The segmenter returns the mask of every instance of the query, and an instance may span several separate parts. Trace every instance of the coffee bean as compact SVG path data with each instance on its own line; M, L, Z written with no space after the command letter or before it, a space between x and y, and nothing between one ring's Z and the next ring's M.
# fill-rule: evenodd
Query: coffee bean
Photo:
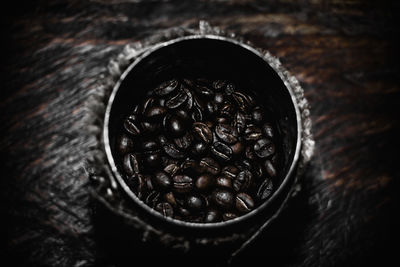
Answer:
M210 88L206 86L200 85L194 87L195 91L200 95L208 97L212 96L214 93L213 89Z
M180 168L183 173L188 175L191 176L196 176L201 172L201 168L196 160L190 159L185 159L187 160L183 161Z
M209 189L214 183L214 178L212 175L208 174L203 174L198 177L195 183L195 187L200 191L205 191Z
M173 217L173 207L167 202L161 202L156 205L155 210L156 210L162 214L163 216L168 217Z
M198 139L198 140L207 144L211 143L213 139L212 135L212 131L210 129L205 123L200 122L197 122L193 123L192 129L194 137Z
M137 155L131 154L126 154L123 159L123 169L127 175L128 174L130 176L136 173L137 175L140 171L139 164L138 160Z
M147 152L154 152L159 150L159 145L157 144L158 143L152 140L148 140L150 141L144 141L142 144L142 149Z
M174 193L170 192L169 192L164 195L164 197L165 201L169 203L172 207L177 207L178 205L178 204L175 197Z
M238 112L235 114L234 121L234 125L238 134L242 134L245 130L247 126L246 123L246 118L244 114L240 112Z
M204 219L203 219L205 223L212 223L217 222L219 221L221 216L219 211L215 209L208 210L204 217Z
M215 204L219 207L223 209L229 209L233 206L234 202L234 196L231 190L225 189L217 189L213 191L212 195L212 199Z
M264 163L264 166L266 171L270 177L275 177L276 175L276 170L273 164L270 160L266 160Z
M232 159L232 155L233 155L232 149L229 146L224 143L220 142L216 142L212 145L211 150L212 154L218 159L222 161L226 162Z
M173 79L174 80L171 80L164 82L157 87L156 87L154 91L156 95L162 96L167 95L174 91L179 86L179 82L177 80Z
M233 187L236 192L243 191L245 191L249 189L251 185L253 177L251 172L247 170L243 170L238 174L233 182Z
M232 220L238 217L238 215L232 212L227 212L223 214L222 217L224 221Z
M174 141L175 145L180 149L183 150L185 150L190 147L190 146L192 142L192 136L191 134L187 132L186 134L180 137L175 138Z
M238 168L232 165L228 165L226 166L222 169L221 174L227 177L232 179L236 178L236 175L241 171Z
M228 81L222 80L218 80L214 82L213 83L213 87L216 91L220 91L226 86L227 82Z
M170 188L172 185L172 181L171 177L165 172L163 171L159 171L154 174L152 182L156 186L161 190L165 190Z
M142 121L141 126L144 133L153 133L157 131L160 127L160 124L158 122L150 121Z
M271 179L265 179L261 184L258 189L256 194L259 199L264 200L270 197L273 191L273 184Z
M275 147L273 142L269 139L260 139L254 144L254 148L253 148L256 155L261 158L265 158L270 156L275 153Z
M265 123L264 125L263 123L262 130L266 137L270 137L268 138L272 139L274 138L274 131L273 126L269 123Z
M245 140L251 141L255 141L261 138L262 134L261 129L255 125L251 124L249 126L248 124L244 132L244 136Z
M220 176L216 178L215 184L219 187L232 188L232 179L224 176Z
M235 107L229 102L225 102L221 107L219 110L219 116L223 117L232 118L234 116L235 112Z
M153 106L146 111L145 115L148 119L153 120L161 118L166 112L166 109L164 107L158 106Z
M264 175L265 174L264 169L261 164L256 161L255 160L252 164L252 169L251 169L253 176L257 179L262 178Z
M229 147L233 150L232 151L233 155L236 156L240 155L244 150L244 146L245 147L243 143L239 141Z
M238 193L236 196L236 200L235 204L236 208L239 212L245 213L249 212L254 208L255 204L252 198L247 194L242 192L243 193Z
M253 147L251 146L247 146L245 150L245 155L247 159L251 160L255 160L256 156L253 150Z
M176 164L172 163L172 164L167 165L164 169L165 172L171 176L174 176L180 169L180 167Z
M169 156L175 159L181 159L185 158L186 154L182 151L181 151L175 147L172 143L168 143L164 144L162 148L163 148L164 152Z
M159 166L160 164L161 166L161 157L159 153L157 152L153 153L150 153L145 155L144 158L144 163L145 163L147 168L154 168Z
M168 115L164 118L163 123L163 125L167 134L173 137L179 137L185 134L186 130L186 121L182 117L175 115Z
M176 94L172 96L166 100L165 105L168 109L175 109L181 106L185 103L188 98L188 95L184 92L186 91L181 91Z
M224 101L224 95L221 93L216 93L214 97L214 102L217 104L222 104Z
M263 120L263 112L261 107L258 106L254 108L252 112L252 118L255 123L261 123Z
M173 183L173 190L178 193L186 193L190 192L193 186L193 179L190 177L186 175L176 175L172 177Z
M186 206L190 209L196 211L201 211L205 205L205 199L199 195L189 195L186 199Z
M238 139L237 138L238 134L234 127L230 126L232 125L222 124L220 124L215 127L215 132L219 138L219 139L228 144L232 144L236 143Z
M124 121L124 127L127 132L134 136L136 136L140 134L141 133L140 124L138 121L129 117ZM136 116L135 117L136 119Z
M160 192L156 191L153 191L148 194L148 195L145 199L145 203L149 206L153 208L154 208L157 203L159 202L160 196Z
M122 134L119 138L117 142L117 149L120 154L123 155L127 153L132 151L133 147L133 142L126 134Z
M208 145L207 144L202 142L195 143L191 150L192 155L197 156L201 156L205 155L208 149Z
M216 161L209 157L206 157L201 159L199 164L200 166L204 171L212 174L215 175L219 174L220 170L220 166Z

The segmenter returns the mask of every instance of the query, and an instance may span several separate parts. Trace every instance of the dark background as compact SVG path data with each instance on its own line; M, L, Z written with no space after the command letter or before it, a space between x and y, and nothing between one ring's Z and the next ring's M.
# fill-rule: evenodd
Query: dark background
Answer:
M94 226L87 176L84 167L84 158L95 142L96 133L84 130L83 123L88 114L84 103L93 97L100 74L105 71L108 61L120 53L125 44L137 41L170 27L197 27L199 19L204 19L224 30L232 31L280 58L281 62L300 82L310 103L316 152L302 181L303 190L265 234L236 259L235 264L263 259L267 266L379 266L398 265L399 209L399 172L398 168L399 130L398 109L400 101L398 35L397 17L400 10L397 1L320 1L278 1L148 1L96 0L90 1L56 0L52 1L14 1L1 7L1 76L0 127L1 179L0 183L1 245L2 261L12 260L11 266L95 266L136 265L139 260L157 252L147 253L121 240L117 233L110 236L113 246L107 246L107 240L99 238L99 229Z

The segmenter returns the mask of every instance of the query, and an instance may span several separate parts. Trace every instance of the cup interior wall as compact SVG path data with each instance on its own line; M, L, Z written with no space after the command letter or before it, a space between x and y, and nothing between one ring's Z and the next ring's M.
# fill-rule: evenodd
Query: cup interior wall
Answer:
M118 154L115 148L115 142L121 131L124 118L132 111L133 106L143 100L149 90L165 80L176 78L190 78L225 79L235 84L238 89L255 91L257 95L256 102L262 104L268 114L273 114L273 121L277 128L280 140L277 140L277 150L280 156L277 168L279 170L277 179L278 185L282 182L290 168L296 150L297 134L297 125L296 112L290 94L278 74L267 63L263 58L249 50L237 44L221 40L211 39L190 39L181 41L159 48L140 60L131 70L121 83L111 107L108 126L109 136L109 141L113 158L118 162Z

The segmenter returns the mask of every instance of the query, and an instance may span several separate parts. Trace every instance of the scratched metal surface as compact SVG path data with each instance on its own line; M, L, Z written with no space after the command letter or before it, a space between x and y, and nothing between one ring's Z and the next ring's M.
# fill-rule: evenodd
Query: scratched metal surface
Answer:
M2 220L6 224L1 229L2 254L13 260L16 266L122 266L136 264L139 258L155 254L137 246L113 251L121 237L117 233L111 234L112 245L100 239L94 223L84 158L96 143L97 129L87 130L83 124L88 121L87 101L97 102L95 93L100 74L105 72L109 60L121 52L125 44L134 42L171 27L193 27L202 18L224 30L232 31L280 58L283 65L300 81L311 107L316 152L303 180L303 190L268 231L268 238L260 238L240 255L235 264L262 259L274 266L365 266L369 263L384 265L395 258L396 247L388 245L398 236L398 220L394 214L398 207L399 174L395 155L399 145L399 123L396 112L400 97L397 28L394 22L399 9L398 4L389 2L339 1L168 1L36 1L23 5L18 9L2 10L3 50L1 69L0 133L1 167L0 195Z

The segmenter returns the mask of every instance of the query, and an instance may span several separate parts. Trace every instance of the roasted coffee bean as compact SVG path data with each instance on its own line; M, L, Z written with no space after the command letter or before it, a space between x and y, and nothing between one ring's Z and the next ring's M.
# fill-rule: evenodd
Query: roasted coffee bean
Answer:
M163 125L167 134L171 136L176 138L177 137L183 136L186 132L186 127L187 123L184 118L181 117L176 115L168 115L164 118L163 123Z
M253 176L257 179L262 178L264 175L265 174L264 169L261 164L256 161L253 161L252 166L252 172Z
M166 202L161 202L156 205L155 210L156 210L162 214L163 216L168 217L173 217L173 208L170 203Z
M264 123L262 127L262 130L266 137L268 137L272 139L274 138L274 130L271 124L269 123Z
M144 155L144 159L143 160L147 168L153 168L157 167L161 165L161 157L159 153L157 152L153 153L149 153Z
M192 136L188 131L186 134L180 137L175 138L174 141L175 144L179 149L184 150L185 150L190 147L190 146L192 142Z
M271 179L265 179L261 184L258 189L256 194L259 199L264 200L270 197L273 191L273 184Z
M218 159L222 161L226 162L232 159L232 157L233 153L231 148L229 146L222 142L218 142L217 140L211 147L211 151L214 156Z
M238 138L238 134L234 127L230 126L232 125L224 124L218 124L215 128L215 132L221 141L222 141L228 144L233 144L237 142L238 141L237 136Z
M238 168L232 165L227 165L229 166L226 166L222 169L221 174L229 178L234 179L235 179L237 175L240 171Z
M254 144L254 148L253 148L256 155L261 158L265 158L270 156L275 153L275 146L273 142L269 139L260 139Z
M166 112L166 109L164 107L158 106L154 106L152 107L147 109L145 115L148 119L153 120L161 118Z
M164 152L169 156L175 159L181 159L185 158L186 155L185 152L181 151L175 147L172 143L168 143L164 144L162 148L163 148Z
M204 171L212 174L215 175L219 174L220 170L220 165L213 159L209 157L206 157L201 159L199 164L200 166L203 170Z
M175 197L174 193L170 192L169 192L164 195L164 197L165 201L169 203L173 207L177 207L178 205L178 204Z
M253 179L252 174L249 170L243 170L237 175L233 182L233 187L236 192L243 191L241 192L248 190L250 187Z
M160 192L156 191L153 191L148 194L148 195L145 199L145 203L149 206L153 208L154 208L157 203L159 202L160 196Z
M205 143L207 144L211 143L213 139L212 135L212 131L210 129L205 123L199 122L194 122L192 126L192 130L194 137L200 141Z
M197 121L198 122L203 121L203 113L201 109L199 107L195 106L194 106L191 113L191 117L193 121Z
M180 167L176 164L172 163L172 164L167 165L164 169L165 172L171 176L174 176L180 169Z
M239 141L229 147L233 150L232 151L233 155L236 156L240 155L244 151L244 147L245 147L243 143Z
M241 92L236 91L232 93L232 96L234 100L235 100L240 110L245 111L247 111L251 106L251 102L246 94L241 93Z
M217 222L219 221L221 216L219 211L215 209L208 210L204 217L204 219L203 219L205 223L212 223Z
M236 197L235 205L237 210L240 212L245 213L249 212L254 208L255 204L252 198L247 194L242 192L237 194Z
M173 79L174 80L171 80L164 82L157 87L156 87L154 91L156 95L162 96L167 95L174 91L179 86L179 82L177 80Z
M151 97L147 97L145 101L142 103L140 111L140 114L146 114L147 110L151 108L155 103L155 98L150 96Z
M252 160L256 159L256 156L253 150L253 147L251 146L247 146L245 150L245 155L247 159Z
M117 149L120 154L123 155L127 153L132 151L133 147L133 143L132 139L127 136L126 134L122 134L117 141Z
M144 175L143 177L147 192L148 191L153 191L154 189L153 182L152 184L151 176L149 175Z
M138 155L132 154L126 154L123 159L123 165L122 165L124 172L130 176L136 173L137 174L140 172L139 163L137 156Z
M212 185L213 187L214 182L214 178L212 175L208 174L203 174L198 177L195 183L195 187L200 191L205 191L211 188Z
M235 107L229 102L224 102L219 110L219 114L221 117L225 117L232 118L234 116L235 112Z
M201 211L206 205L205 204L205 200L202 196L193 194L194 195L189 195L186 199L186 206L191 210L197 211Z
M175 109L181 106L185 103L188 98L188 95L184 92L186 91L181 91L166 100L165 105L168 109Z
M193 179L190 177L186 175L176 175L172 177L173 185L173 190L178 193L187 193L191 191L193 187Z
M187 98L185 108L187 110L191 110L193 108L194 102L193 96L191 92L186 88L183 88L184 92L187 94Z
M260 124L263 120L263 112L261 107L258 106L256 107L252 110L252 118L254 122L258 124L259 122Z
M201 168L196 160L190 159L185 159L187 160L183 161L180 167L181 171L185 174L189 175L190 176L196 176L201 172Z
M214 93L213 89L210 88L206 86L200 85L194 87L195 92L196 92L200 95L208 97L212 96Z
M220 176L216 178L215 183L218 187L232 188L232 179L224 176Z
M157 131L160 127L160 124L158 122L146 121L142 121L141 125L143 132L148 133L153 133Z
M152 140L147 140L149 141L144 141L142 144L142 149L146 152L154 152L159 150L159 146L158 143Z
M252 170L252 165L251 161L250 161L247 159L242 159L237 161L236 160L235 164L239 169L240 171L247 170Z
M255 125L251 124L247 126L244 132L244 136L245 140L251 141L255 141L261 138L262 134L261 129Z
M141 133L140 124L137 120L133 119L132 119L128 117L124 122L124 127L127 132L134 136L136 136L140 134Z
M215 204L219 207L223 209L229 209L233 206L234 202L234 195L231 190L221 188L213 191L212 195L212 199Z
M215 120L217 124L229 124L230 120L229 118L223 117L217 117Z
M276 175L276 170L272 162L271 161L267 159L264 163L264 166L266 171L270 177L275 177Z
M137 185L136 196L140 199L144 198L143 197L143 195L147 188L146 187L146 181L144 176L140 174L136 174L135 176L137 180Z
M153 179L152 181L154 185L158 187L159 189L164 190L171 188L172 184L172 180L171 178L166 172L162 171L159 171L154 174Z
M208 149L208 145L207 144L202 142L197 142L199 143L195 143L191 149L191 153L196 157L197 156L201 156L205 155Z
M246 118L244 114L240 112L238 112L235 114L234 121L234 125L238 134L242 134L245 130L247 126L246 123Z

